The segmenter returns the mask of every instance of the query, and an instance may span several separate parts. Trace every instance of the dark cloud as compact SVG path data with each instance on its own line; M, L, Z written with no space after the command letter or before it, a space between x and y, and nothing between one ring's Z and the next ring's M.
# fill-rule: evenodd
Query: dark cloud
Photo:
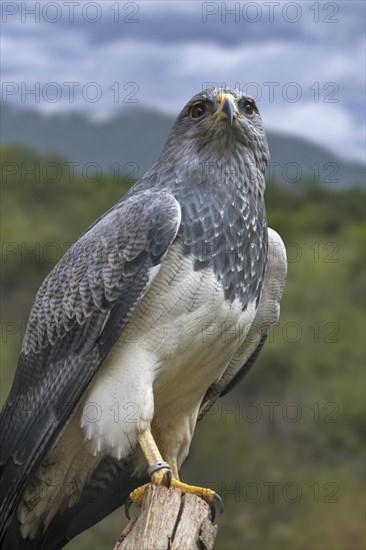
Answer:
M73 10L63 1L58 2L60 9L59 13L51 9L43 12L41 2L40 23L33 25L35 15L20 8L13 16L10 12L3 27L3 32L29 34L41 31L46 33L61 32L66 30L84 34L92 44L101 44L123 39L134 39L144 41L157 41L165 43L212 42L225 46L233 46L245 43L281 40L289 43L315 41L320 44L331 39L333 43L344 47L360 38L364 33L365 2L361 1L325 2L264 2L260 1L240 2L188 2L164 2L144 1L120 2L117 10L115 1L104 0L100 2L85 2L91 6L84 11L82 3L75 2ZM27 4L29 10L36 2L23 2L18 5ZM59 14L59 20L53 23L47 22L57 18ZM22 16L27 24L21 24ZM5 2L2 4L14 4L14 2ZM94 4L100 8L93 9Z
M3 81L15 82L19 89L5 99L22 105L21 84L33 89L37 81L41 87L53 80L63 91L59 102L44 101L41 91L40 101L34 103L34 108L46 111L85 111L96 117L110 116L120 108L128 93L122 86L132 82L138 87L138 102L176 113L190 96L202 88L204 82L215 82L244 87L253 81L263 92L259 100L261 110L271 127L299 133L310 139L321 136L325 144L359 157L364 154L364 28L365 2L273 2L273 22L270 17L268 2L190 2L185 0L170 2L120 2L117 18L115 0L101 2L75 2L75 15L72 21L63 1L57 2L61 10L59 20L53 24L45 20L57 16L56 11L42 11L39 22L34 21L34 15L20 12L24 2L3 2L2 6L19 5L19 12L9 16L3 26ZM95 81L100 85L101 100L96 103L87 101L82 93L83 85ZM301 100L293 104L282 95L292 81L300 88ZM74 102L69 101L63 82L79 82ZM277 82L275 102L270 100L267 84ZM329 103L327 94L333 90L325 87L329 84L337 87L335 102ZM55 2L28 2L26 7L39 5L41 10L46 6L55 6ZM120 100L116 101L111 88L117 80L120 86ZM225 13L223 7L240 6L237 15ZM25 102L29 107L33 97L27 95ZM80 11L89 5L90 11Z

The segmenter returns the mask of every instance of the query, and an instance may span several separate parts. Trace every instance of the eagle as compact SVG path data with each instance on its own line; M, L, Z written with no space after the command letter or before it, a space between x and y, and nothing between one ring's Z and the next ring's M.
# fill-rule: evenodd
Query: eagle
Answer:
M265 203L265 169L270 157L264 127L255 101L238 88L216 87L201 91L188 102L178 116L157 162L112 208L102 215L83 233L44 280L32 306L11 391L1 414L1 476L0 541L4 550L57 550L127 501L140 505L148 483L171 485L196 494L212 505L220 497L209 489L187 485L179 479L179 470L188 454L197 421L251 369L272 326L278 320L287 267L285 247L278 233L267 227Z

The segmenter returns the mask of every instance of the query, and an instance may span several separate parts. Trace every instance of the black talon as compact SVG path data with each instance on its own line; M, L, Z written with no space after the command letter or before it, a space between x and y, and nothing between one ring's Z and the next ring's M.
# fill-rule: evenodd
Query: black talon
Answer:
M166 475L167 484L167 488L170 488L172 479L172 471L170 470L168 470L165 475Z
M212 523L214 523L216 516L216 509L214 504L210 505L210 519Z
M131 506L133 502L131 498L129 497L128 496L125 502L125 514L128 520L132 519L130 517L129 511Z
M219 505L220 513L221 515L224 511L224 503L221 497L216 492L214 495L214 498Z
M220 511L220 514L222 514L224 510L224 504L222 498L216 493L214 493L214 500L218 503ZM212 524L215 520L216 516L216 509L215 504L211 504L210 507L210 512L211 512L210 517Z

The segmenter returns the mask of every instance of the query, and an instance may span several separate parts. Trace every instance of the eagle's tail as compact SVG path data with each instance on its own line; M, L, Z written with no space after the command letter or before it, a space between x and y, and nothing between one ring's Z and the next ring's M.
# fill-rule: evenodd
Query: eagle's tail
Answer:
M101 461L84 490L78 502L72 507L58 513L44 532L39 532L34 540L24 539L21 534L19 522L16 514L14 514L10 524L4 533L2 542L0 546L2 550L60 550L73 538L104 518L125 502L130 492L143 483L147 482L149 478L143 479L130 476L132 468L130 462L124 461L117 461L109 456Z

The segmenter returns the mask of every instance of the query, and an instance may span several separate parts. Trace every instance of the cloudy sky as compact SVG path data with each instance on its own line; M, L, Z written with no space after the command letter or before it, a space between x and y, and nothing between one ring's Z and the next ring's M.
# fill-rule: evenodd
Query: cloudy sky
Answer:
M257 99L266 127L279 131L292 133L321 143L345 158L365 159L365 4L363 0L357 2L271 1L230 2L170 1L70 1L16 2L3 0L2 5L2 101L45 111L82 111L97 119L109 117L123 108L130 109L140 105L149 105L176 114L191 96L211 82L240 86Z

